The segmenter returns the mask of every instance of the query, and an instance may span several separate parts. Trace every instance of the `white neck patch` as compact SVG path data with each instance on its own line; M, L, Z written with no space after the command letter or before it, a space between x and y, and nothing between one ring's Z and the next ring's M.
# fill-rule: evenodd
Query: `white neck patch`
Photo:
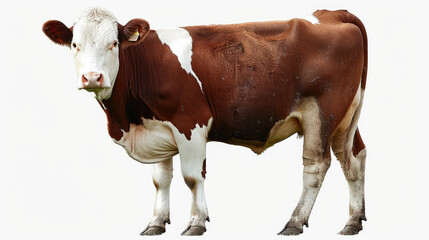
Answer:
M196 80L200 88L203 93L202 84L201 82L193 70L191 64L193 51L192 53L192 38L187 30L180 28L171 28L169 29L163 29L155 30L162 44L168 45L173 53L178 57L178 60L182 67L187 73L192 75Z

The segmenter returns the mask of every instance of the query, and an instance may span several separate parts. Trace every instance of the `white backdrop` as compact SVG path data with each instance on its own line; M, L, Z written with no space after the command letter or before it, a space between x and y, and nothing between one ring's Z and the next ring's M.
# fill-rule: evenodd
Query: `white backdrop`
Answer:
M373 239L380 237L419 239L423 237L427 223L428 160L426 152L428 130L426 124L428 118L426 92L428 88L428 42L427 12L420 1L327 1L243 1L220 0L216 1L94 1L90 0L54 1L41 0L28 2L10 2L2 7L1 56L2 76L0 90L1 131L0 158L0 239L143 239L139 234L150 220L155 194L148 167L129 158L121 147L113 143L107 132L105 114L87 92L76 90L76 78L71 54L67 48L56 46L45 37L41 29L43 22L57 18L70 27L74 18L86 7L97 5L110 9L122 24L135 17L146 18L153 28L207 24L286 19L307 16L317 9L347 9L358 16L366 25L369 41L369 68L366 94L359 127L368 149L366 189L366 202L368 222L364 222L364 231L352 239ZM276 235L286 223L299 199L302 183L302 140L293 136L258 156L245 148L217 143L208 143L206 193L211 221L207 225L208 231L202 239L217 239L228 236L246 239L287 239ZM334 159L310 218L310 226L298 239L341 239L336 234L344 225L348 216L348 189L338 162ZM180 175L179 159L175 158L175 167L171 198L171 224L161 239L176 239L187 224L190 210L190 194Z

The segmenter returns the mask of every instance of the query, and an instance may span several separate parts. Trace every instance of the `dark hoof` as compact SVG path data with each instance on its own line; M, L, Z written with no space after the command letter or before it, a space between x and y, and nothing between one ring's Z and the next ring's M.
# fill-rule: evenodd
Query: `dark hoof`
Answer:
M206 233L206 228L202 226L188 226L182 233L181 235L186 236L200 236L204 234L205 231Z
M285 228L280 232L277 234L280 235L290 236L295 235L299 235L304 232L302 231L304 230L292 227L287 227Z
M151 227L147 227L140 235L145 236L150 236L159 235L163 234L166 230L165 227L157 226L149 226Z
M349 225L351 226L345 226L343 230L338 233L338 234L343 235L355 235L359 233L362 229L362 227L355 226Z

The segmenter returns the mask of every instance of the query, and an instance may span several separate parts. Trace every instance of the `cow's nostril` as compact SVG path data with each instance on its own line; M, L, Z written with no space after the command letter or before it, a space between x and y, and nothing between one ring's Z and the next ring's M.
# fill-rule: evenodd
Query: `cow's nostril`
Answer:
M104 80L104 76L100 73L98 78L97 81L100 87L102 87Z
M84 76L86 75L82 75L82 81L83 83L87 83L88 81L88 79Z

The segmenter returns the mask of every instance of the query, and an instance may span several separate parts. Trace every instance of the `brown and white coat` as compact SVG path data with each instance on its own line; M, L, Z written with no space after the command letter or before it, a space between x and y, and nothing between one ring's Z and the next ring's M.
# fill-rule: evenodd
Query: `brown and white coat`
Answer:
M317 11L307 18L284 21L204 26L152 30L144 19L133 19L125 25L119 24L110 12L99 8L92 8L85 11L70 29L58 21L47 21L42 28L48 37L56 43L70 47L73 53L78 77L78 88L93 92L107 116L109 133L115 142L124 147L131 157L143 163L151 163L152 175L157 191L156 202L152 220L142 234L155 235L163 233L169 220L169 192L172 175L172 157L179 153L183 177L193 196L190 222L183 235L201 235L206 231L205 222L209 219L204 192L204 182L206 175L206 142L217 141L245 146L259 154L269 147L296 133L304 137L303 159L304 169L303 176L304 184L301 198L289 221L279 234L290 235L302 233L330 163L331 148L340 162L350 188L350 217L340 234L357 234L362 228L361 220L365 220L364 193L364 177L366 150L357 126L366 85L367 59L367 44L365 28L359 19L346 11Z

